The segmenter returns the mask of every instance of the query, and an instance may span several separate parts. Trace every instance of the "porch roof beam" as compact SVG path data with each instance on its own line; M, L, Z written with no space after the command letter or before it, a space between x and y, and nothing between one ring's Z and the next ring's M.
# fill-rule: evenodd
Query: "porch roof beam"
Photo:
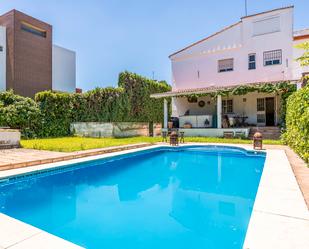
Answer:
M195 94L199 94L214 93L223 90L231 90L237 87L244 86L256 86L268 84L278 84L284 81L275 81L273 82L268 82L252 83L233 85L228 86L210 87L202 88L188 89L184 89L172 91L161 93L151 94L150 97L153 98L160 99L158 98L176 97L185 96ZM296 80L288 80L283 82L287 82L291 84L296 84L300 81Z

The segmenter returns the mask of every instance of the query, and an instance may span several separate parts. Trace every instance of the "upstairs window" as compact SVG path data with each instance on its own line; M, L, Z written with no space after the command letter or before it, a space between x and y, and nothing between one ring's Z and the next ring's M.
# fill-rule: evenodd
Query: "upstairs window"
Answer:
M44 30L36 27L30 24L23 22L22 21L21 28L22 30L30 33L41 37L46 38L46 36L47 32Z
M248 57L248 69L251 70L256 69L256 54L249 54Z
M219 60L218 62L218 72L222 72L233 71L233 58L229 59Z
M280 16L274 16L276 17L272 17L260 20L253 22L253 36L256 36L268 34L276 32L280 32L280 25L281 27L280 20Z
M264 52L264 66L277 65L281 64L282 62L282 50L275 50L271 51L268 51Z
M4 51L3 50L3 46L0 46L0 52Z
M227 100L222 100L222 113L224 114L228 114L233 113L233 100L231 99Z

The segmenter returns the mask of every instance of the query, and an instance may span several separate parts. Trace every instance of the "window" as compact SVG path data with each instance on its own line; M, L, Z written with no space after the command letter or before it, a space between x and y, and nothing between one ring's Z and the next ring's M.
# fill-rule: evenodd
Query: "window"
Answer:
M281 64L282 62L282 50L272 50L274 51L270 51L264 52L264 66L275 65Z
M233 58L229 59L219 60L218 62L218 72L222 72L233 71Z
M257 114L257 123L265 123L266 121L265 114Z
M253 36L263 35L280 31L280 16L274 16L276 17L272 17L260 20L253 22Z
M263 98L257 98L257 111L265 111L265 99Z
M46 38L46 31L42 29L36 27L30 24L22 22L24 23L21 24L21 28L22 30L33 34L39 36Z
M248 57L248 69L251 70L256 69L256 54L249 54Z
M225 114L233 113L233 100L231 99L229 100L222 100L222 113Z
M3 46L0 46L0 52L4 51L3 50Z

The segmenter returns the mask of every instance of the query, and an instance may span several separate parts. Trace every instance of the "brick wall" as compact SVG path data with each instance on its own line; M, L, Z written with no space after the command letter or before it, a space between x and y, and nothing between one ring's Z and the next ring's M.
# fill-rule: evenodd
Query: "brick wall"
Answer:
M52 89L52 26L15 10L13 10L0 17L0 25L7 26L7 89L13 88L16 93L25 96L33 97L37 92ZM23 23L42 30L46 33L46 38L21 29Z

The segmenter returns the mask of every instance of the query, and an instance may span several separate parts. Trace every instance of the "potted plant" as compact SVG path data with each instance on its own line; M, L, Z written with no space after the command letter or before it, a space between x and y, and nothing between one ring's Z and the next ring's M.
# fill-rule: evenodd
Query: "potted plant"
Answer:
M189 122L185 122L183 128L189 129L192 128L192 124Z

